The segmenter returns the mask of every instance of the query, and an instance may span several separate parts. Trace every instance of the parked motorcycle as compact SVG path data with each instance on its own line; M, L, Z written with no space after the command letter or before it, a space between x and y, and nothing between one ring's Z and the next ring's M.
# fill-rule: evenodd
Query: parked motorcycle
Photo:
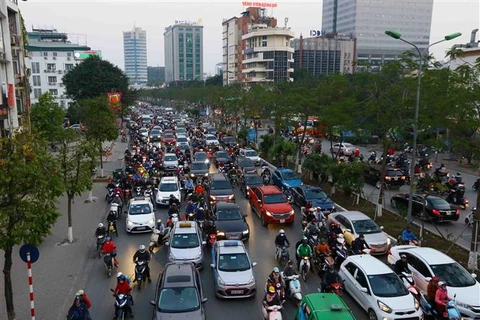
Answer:
M142 260L138 260L136 263L135 270L135 282L137 282L138 290L141 290L142 281L143 283L145 280L145 273L147 265L147 262Z
M299 275L284 276L283 271L282 273L282 278L286 280L289 280L289 284L287 290L288 297L294 300L297 306L302 300L301 285L299 279L298 281Z

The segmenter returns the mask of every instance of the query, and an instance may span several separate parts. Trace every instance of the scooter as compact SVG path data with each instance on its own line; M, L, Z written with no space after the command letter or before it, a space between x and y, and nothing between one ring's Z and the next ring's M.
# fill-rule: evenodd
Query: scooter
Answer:
M216 235L214 234L208 234L207 238L208 238L207 244L209 248L213 248L214 245L216 241Z
M473 207L470 212L471 213L468 213L464 220L466 225L470 225L472 226L474 222L474 218L476 211L476 207Z
M96 245L96 250L98 253L98 258L102 257L101 256L102 248L103 244L105 241L105 236L103 235L99 235L97 236Z
M282 271L282 276L285 280L289 280L288 291L287 290L288 296L288 297L294 299L297 306L302 301L302 297L300 281L299 280L298 281L299 275L292 275L287 277L285 277Z
M307 277L310 270L311 265L310 261L310 257L306 256L302 258L301 262L300 260L299 270L300 270L303 281L306 282Z
M461 314L456 305L456 294L455 294L453 299L447 302L446 306L446 310L443 314L444 317L450 320L462 319L462 318Z
M170 234L171 229L170 227L166 227L163 232L163 234L161 233L159 229L155 228L154 227L153 232L150 238L149 249L150 252L153 253L153 249L156 247L161 245L168 241ZM159 243L160 236L162 237L161 241L160 242L162 243Z
M115 203L111 203L110 208L110 212L114 212L115 214L116 219L118 219L120 215L119 204Z
M348 256L348 251L345 244L345 240L343 234L339 234L336 239L336 243L334 248L335 254L335 266L338 270L339 269L341 264L345 261Z
M280 265L284 266L287 262L289 259L289 254L288 247L284 246L282 247L277 247L276 250L275 258L279 261Z
M136 186L135 188L136 196L142 196L142 187L140 186Z
M123 320L126 318L127 314L129 296L128 295L120 294L116 294L115 297L115 316L114 320ZM115 290L111 289L112 293Z
M118 238L118 231L116 230L114 221L109 221L108 224L108 232L109 236L112 236L114 233Z
M113 200L114 194L114 189L112 188L107 188L107 193L105 197L105 200L109 202L111 202Z
M412 295L419 301L420 299L420 292L416 286L412 276L412 274L406 272L402 272L399 277L403 282L405 286Z
M336 283L331 283L328 288L328 292L331 293L333 293L339 296L342 296L343 284L344 283L338 282L334 282Z
M113 268L114 267L113 260L113 259L116 254L114 253L106 253L104 256L104 263L108 278L109 277L111 277Z
M178 214L174 213L175 214L172 214L169 220L170 220L170 223L167 224L167 227L173 227L176 223L177 222L179 221Z
M141 290L141 286L145 279L145 273L147 265L147 262L142 260L138 260L136 263L135 270L135 280L133 281L137 282L139 292Z
M270 174L263 174L262 177L262 181L264 185L269 185L271 180Z
M266 307L262 305L262 310L263 318L266 320L282 320L283 318L281 311L282 308L284 308L280 305L268 306Z

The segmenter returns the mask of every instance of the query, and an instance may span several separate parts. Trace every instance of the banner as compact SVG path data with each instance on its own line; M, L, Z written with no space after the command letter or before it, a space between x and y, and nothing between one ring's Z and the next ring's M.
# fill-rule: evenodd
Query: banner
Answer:
M247 138L248 142L255 142L256 138L256 129L254 128L249 128L247 134Z
M120 110L121 106L121 101L122 93L118 92L109 92L111 93L107 93L107 96L109 103L110 108L112 113L113 113L116 111Z

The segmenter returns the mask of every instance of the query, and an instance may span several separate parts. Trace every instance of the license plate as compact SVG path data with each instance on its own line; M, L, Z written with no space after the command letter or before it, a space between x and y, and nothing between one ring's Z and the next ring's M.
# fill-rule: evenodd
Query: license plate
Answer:
M138 227L135 229L140 230L144 230L147 228L145 227Z
M280 219L280 223L285 223L285 219Z
M453 212L450 211L445 214L449 215L453 215Z
M243 294L243 290L231 290L231 294Z

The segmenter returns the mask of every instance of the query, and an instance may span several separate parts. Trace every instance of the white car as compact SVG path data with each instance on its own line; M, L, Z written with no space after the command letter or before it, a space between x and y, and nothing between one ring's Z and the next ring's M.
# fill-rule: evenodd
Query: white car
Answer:
M205 138L205 142L207 146L212 144L216 145L216 146L220 144L219 141L215 135L206 135Z
M344 282L345 289L349 294L368 314L370 319L423 319L419 303L408 290L402 281L393 270L384 263L371 255L354 255L348 257L342 264L339 271L340 276Z
M189 141L187 137L185 136L178 136L176 140L176 146L179 147L184 145L188 146L189 145Z
M163 169L166 171L171 171L175 170L178 166L178 159L175 153L166 153L163 158Z
M144 138L147 138L149 134L149 133L148 129L144 128L140 128L139 131L139 135Z
M261 163L261 159L256 151L250 148L245 148L247 149L242 149L239 151L239 155L249 159L254 162L255 165L260 165Z
M152 203L149 199L142 196L137 196L129 201L126 220L126 229L127 233L148 232L152 231L155 225L155 217L154 208Z
M172 229L169 241L164 244L169 246L168 260L169 262L182 261L193 262L198 269L203 268L203 247L206 243L202 238L201 231L198 223L191 221L177 221Z
M159 206L168 206L170 197L173 194L181 203L181 199L180 184L178 178L174 176L170 177L163 177L160 182L156 191L156 204Z
M408 266L411 272L416 285L421 291L426 292L428 283L432 277L437 276L447 284L448 295L452 297L456 294L456 303L458 308L462 315L472 319L480 319L480 285L476 278L476 274L471 274L466 270L457 262L440 251L427 247L419 247L407 245L393 246L388 254L388 263L393 264L403 255L407 255Z
M338 153L342 153L345 155L352 155L355 149L355 146L349 143L335 143L331 148L331 152L336 154Z

